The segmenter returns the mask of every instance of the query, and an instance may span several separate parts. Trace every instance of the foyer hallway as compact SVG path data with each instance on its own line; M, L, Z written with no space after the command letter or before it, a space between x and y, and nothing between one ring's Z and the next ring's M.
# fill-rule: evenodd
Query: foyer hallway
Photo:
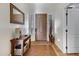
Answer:
M31 45L31 47L25 55L26 56L56 56L56 55L53 49L50 45L49 42L43 41L35 41L37 42L32 42Z

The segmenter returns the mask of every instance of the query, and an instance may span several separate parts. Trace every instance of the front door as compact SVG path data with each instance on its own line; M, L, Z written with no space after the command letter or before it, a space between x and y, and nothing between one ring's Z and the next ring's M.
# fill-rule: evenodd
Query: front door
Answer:
M36 34L36 40L47 40L47 14L37 14L35 15L36 23L36 30L35 28Z

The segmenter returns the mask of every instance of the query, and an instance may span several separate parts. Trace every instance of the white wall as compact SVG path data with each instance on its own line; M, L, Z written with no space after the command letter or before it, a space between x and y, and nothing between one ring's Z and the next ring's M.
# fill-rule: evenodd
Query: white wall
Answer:
M65 49L66 45L66 35L65 31L66 27L66 9L65 9L68 4L57 4L55 14L55 40L56 38L55 42L58 47L65 53L66 51L66 47Z
M10 41L12 38L12 31L17 27L26 27L24 25L12 24L10 22L10 6L7 2L7 5L6 3L2 3L1 5L0 3L0 57L2 55L4 55L2 56L7 55L5 56L10 55L11 47ZM24 8L24 4L13 4L15 5L21 10L25 13L26 13ZM25 19L26 21L27 24L27 19ZM25 15L25 17L26 17L26 16ZM27 25L26 24L26 26L27 26Z
M35 23L34 14L29 14L29 32L31 36L31 41L35 41Z
M28 6L26 6L26 9L28 9L28 12L26 14L28 14L27 17L28 18L27 21L28 21L28 24L27 25L28 25L28 33L31 35L31 41L35 41L35 19L34 19L34 11L35 11L34 9L35 9L35 7L33 3L27 3L26 5ZM32 30L32 33L31 33L31 30ZM27 10L26 11L27 11Z
M43 13L54 14L54 12L55 4L51 3L38 3L34 4L35 6L35 13Z
M10 15L9 4L0 4L0 55L8 55L10 52L10 38L11 40L10 35L10 31L9 27Z

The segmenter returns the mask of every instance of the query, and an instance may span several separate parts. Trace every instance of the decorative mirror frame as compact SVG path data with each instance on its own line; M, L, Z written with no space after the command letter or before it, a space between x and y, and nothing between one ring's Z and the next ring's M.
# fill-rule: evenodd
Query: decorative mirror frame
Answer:
M10 4L10 23L19 24L24 24L25 18L25 16L23 12L11 3ZM23 19L22 20L24 21L20 22L17 22L13 21L13 17L12 19L13 15L13 9L15 9L23 15Z

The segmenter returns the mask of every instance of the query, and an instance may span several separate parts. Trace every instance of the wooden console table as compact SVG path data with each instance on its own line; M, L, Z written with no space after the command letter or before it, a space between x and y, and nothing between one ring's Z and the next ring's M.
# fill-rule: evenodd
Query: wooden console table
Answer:
M31 36L30 35L29 36L28 35L25 35L24 37L21 38L21 39L16 38L9 41L11 42L11 54L12 56L17 56L15 53L17 53L15 52L15 48L17 52L17 49L19 49L20 47L21 51L22 52L21 55L24 55L28 50L31 47ZM19 42L19 45L18 45L18 42ZM20 42L19 41L20 41ZM21 44L20 44L21 43ZM20 52L19 52L20 53Z

